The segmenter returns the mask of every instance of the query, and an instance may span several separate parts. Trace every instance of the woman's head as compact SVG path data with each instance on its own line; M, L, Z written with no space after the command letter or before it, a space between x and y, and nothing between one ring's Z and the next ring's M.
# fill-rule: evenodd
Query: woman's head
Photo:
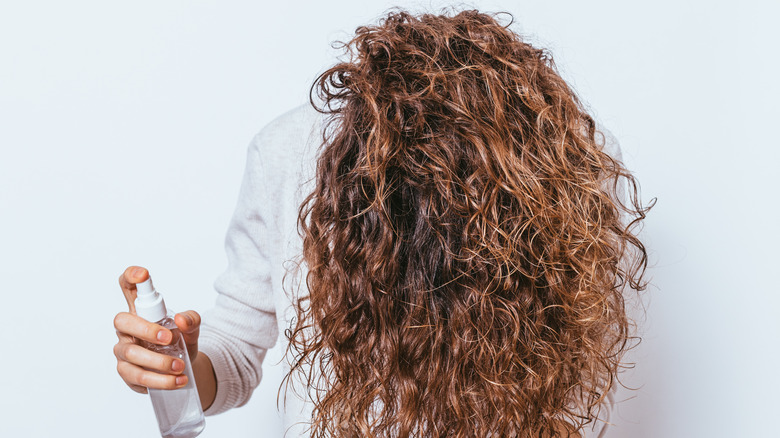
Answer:
M591 422L615 380L630 333L622 294L626 285L641 290L647 253L631 229L646 213L637 200L635 180L620 163L603 151L603 137L571 89L559 76L548 53L526 43L493 16L469 10L453 15L412 15L403 11L391 13L377 25L360 27L347 45L348 59L323 73L312 87L322 103L321 110L332 115L317 165L316 186L299 211L309 294L298 302L298 321L289 336L297 360L293 372L315 367L319 374L306 382L322 390L315 393L314 436L536 436L554 433L556 421L565 420L577 426ZM619 200L618 187L628 182L631 203Z

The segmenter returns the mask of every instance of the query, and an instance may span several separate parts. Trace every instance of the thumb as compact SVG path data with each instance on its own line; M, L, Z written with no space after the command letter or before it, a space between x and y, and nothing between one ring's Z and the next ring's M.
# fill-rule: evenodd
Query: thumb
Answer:
M195 310L190 310L185 312L177 313L174 317L174 321L181 332L185 341L190 356L196 356L198 351L197 347L198 343L199 332L201 321L200 315Z

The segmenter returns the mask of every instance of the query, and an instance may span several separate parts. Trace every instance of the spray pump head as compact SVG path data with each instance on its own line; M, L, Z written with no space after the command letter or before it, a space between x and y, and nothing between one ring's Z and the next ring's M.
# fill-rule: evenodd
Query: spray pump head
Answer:
M147 280L136 285L137 295L135 302L135 306L137 315L151 322L156 322L166 317L167 311L164 300L154 287L150 276Z

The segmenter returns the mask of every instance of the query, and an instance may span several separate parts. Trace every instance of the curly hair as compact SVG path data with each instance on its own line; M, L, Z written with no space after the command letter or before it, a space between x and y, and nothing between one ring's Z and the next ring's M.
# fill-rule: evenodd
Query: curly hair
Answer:
M286 381L296 372L309 387L314 407L311 428L313 437L408 437L564 436L593 421L617 377L632 339L624 298L626 286L642 291L648 255L635 230L649 208L638 201L638 183L622 164L604 151L604 135L558 72L548 52L533 47L491 14L469 11L438 15L393 10L376 25L359 27L353 39L343 45L348 58L322 73L312 86L312 104L329 117L317 163L315 187L298 210L298 226L302 239L308 294L297 298L297 317L287 334L294 360ZM619 194L628 187L629 202Z

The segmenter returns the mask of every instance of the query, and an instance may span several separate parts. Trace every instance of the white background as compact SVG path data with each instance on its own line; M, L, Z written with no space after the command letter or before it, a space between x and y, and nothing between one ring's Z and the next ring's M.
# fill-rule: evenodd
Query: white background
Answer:
M126 307L116 279L128 264L147 265L173 308L206 310L216 299L211 283L224 268L223 237L237 197L247 145L254 133L279 114L306 101L310 82L336 59L329 42L347 39L357 25L373 22L393 3L381 1L278 2L244 1L32 1L0 2L0 325L0 437L99 436L125 437L156 436L156 424L148 397L131 392L115 373L113 316ZM490 1L476 3L483 11L510 11L527 40L551 50L561 71L596 115L621 141L627 165L641 181L644 200L658 199L642 233L650 251L652 284L642 296L647 310L639 312L643 342L631 355L638 364L623 380L637 391L623 391L610 437L777 437L779 343L777 176L778 154L778 7L744 2L613 1L563 2ZM209 419L203 437L282 436L274 403L280 376L274 351L267 358L265 379L247 406ZM434 10L427 4L399 2Z

